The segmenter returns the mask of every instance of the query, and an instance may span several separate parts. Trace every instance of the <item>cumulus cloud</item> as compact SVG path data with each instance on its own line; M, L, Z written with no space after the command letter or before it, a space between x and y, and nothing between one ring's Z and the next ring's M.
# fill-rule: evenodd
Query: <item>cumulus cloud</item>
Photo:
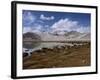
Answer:
M78 21L74 21L70 20L67 18L66 19L62 19L55 23L51 26L52 31L66 31L64 30L68 31L72 31L85 32L89 32L90 28L90 27L81 26Z
M34 15L33 16L31 12L24 12L23 15L23 22L24 26L28 26L32 24L34 21L35 23L36 17Z
M23 33L29 32L33 32L38 33L41 31L42 27L42 26L38 24L34 24L36 25L29 27L31 26L27 27L24 27L23 29Z
M84 33L87 32L89 33L91 29L90 28L89 26L85 27L80 26L76 31Z
M41 21L42 20L54 20L54 16L47 17L42 14L40 16Z
M30 27L23 27L23 33L32 32L32 31Z

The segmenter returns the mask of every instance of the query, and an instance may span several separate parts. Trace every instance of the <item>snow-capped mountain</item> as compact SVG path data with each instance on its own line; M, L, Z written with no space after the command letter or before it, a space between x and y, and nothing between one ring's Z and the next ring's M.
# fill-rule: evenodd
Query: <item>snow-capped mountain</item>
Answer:
M61 31L63 30L56 30L58 31L49 32L52 34L56 36L62 35L62 36L66 34L67 33L69 32L65 30Z
M85 39L90 40L91 38L91 34L89 33L83 33L83 34L77 37L77 38L81 39Z
M65 35L67 39L70 39L75 38L81 35L82 35L82 33L75 31L71 31L65 34Z
M45 32L34 33L40 36L42 41L61 41L74 40L90 40L90 35L91 37L90 33L83 33L75 31L61 31L49 32L43 31Z

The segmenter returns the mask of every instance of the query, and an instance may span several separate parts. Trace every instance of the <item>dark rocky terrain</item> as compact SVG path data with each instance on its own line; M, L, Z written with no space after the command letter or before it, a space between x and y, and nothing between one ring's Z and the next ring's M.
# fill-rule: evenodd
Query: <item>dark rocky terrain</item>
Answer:
M31 53L33 54L30 56L26 56L28 55L24 53L23 56L23 69L31 69L46 68L52 68L67 67L75 67L86 66L90 66L91 60L90 62L91 57L89 56L91 56L90 52L91 54L90 49L90 42L86 42L88 43L81 43L84 45L75 45L73 42L74 46L66 46L68 45L60 46L56 46L51 49L52 48L42 48L41 50L37 50Z

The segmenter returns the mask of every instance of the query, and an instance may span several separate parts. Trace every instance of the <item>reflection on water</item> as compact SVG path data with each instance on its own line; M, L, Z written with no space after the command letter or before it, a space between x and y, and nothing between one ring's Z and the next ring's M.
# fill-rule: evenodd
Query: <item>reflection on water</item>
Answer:
M39 50L43 48L52 48L56 46L62 46L66 45L73 46L73 45L74 44L70 43L65 42L67 43L54 42L23 42L23 53L25 50L29 50L29 52L36 51L34 50Z
M41 43L39 42L25 41L23 43L23 47L28 49L32 49L39 46Z

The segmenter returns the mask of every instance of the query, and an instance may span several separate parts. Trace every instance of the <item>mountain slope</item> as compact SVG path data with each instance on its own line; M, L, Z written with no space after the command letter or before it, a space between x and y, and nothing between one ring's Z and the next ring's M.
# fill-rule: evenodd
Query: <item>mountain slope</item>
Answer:
M91 37L90 33L81 33L76 31L72 31L66 32L68 31L61 32L57 31L59 32L52 32L54 33L48 32L44 32L36 33L32 33L28 32L27 35L28 36L29 36L34 40L48 41L61 41L74 40L90 40L90 35ZM25 34L26 35L25 33L23 36L23 38Z

